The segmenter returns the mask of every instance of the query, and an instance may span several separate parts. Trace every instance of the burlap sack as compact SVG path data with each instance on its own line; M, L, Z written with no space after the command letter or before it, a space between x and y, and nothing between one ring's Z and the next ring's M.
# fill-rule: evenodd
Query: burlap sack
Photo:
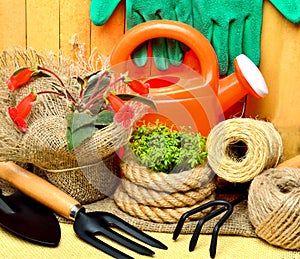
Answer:
M7 113L7 108L15 105L33 89L37 92L52 90L59 87L58 81L52 77L43 77L32 80L26 85L16 90L12 94L7 88L6 81L15 70L23 66L31 66L37 62L55 72L64 82L65 88L61 88L62 93L66 88L75 97L79 95L79 90L74 86L78 84L75 77L88 72L70 64L67 60L60 57L58 65L51 56L44 57L33 51L22 51L3 52L1 56L0 109L0 117L1 121L0 130L0 161L11 161L34 164L36 172L42 171L47 175L49 180L83 204L92 202L111 194L118 183L119 168L114 153L129 140L130 130L113 123L108 126L97 131L92 137L85 140L74 151L68 152L66 134L67 124L66 117L70 110L70 101L57 95L49 94L39 95L27 120L27 130L25 134L16 129ZM83 191L78 191L79 186Z

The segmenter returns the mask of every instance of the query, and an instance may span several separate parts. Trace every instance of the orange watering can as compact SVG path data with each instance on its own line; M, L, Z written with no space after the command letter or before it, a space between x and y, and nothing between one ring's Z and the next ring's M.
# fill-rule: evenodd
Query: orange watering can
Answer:
M234 62L235 72L228 76L221 79L219 77L218 63L216 53L208 40L196 29L186 24L177 21L163 20L159 21L151 21L140 24L126 32L124 36L115 47L112 52L110 61L112 66L123 72L128 71L130 77L136 79L147 81L164 82L160 85L150 85L150 91L149 95L155 102L158 108L158 113L162 114L179 126L189 126L195 131L207 136L211 128L224 119L223 113L229 108L242 99L245 95L250 94L258 98L264 97L269 93L264 79L260 71L251 60L242 54L237 57ZM153 64L150 57L148 62L145 67L137 68L130 59L130 55L134 49L142 43L154 38L171 38L180 41L189 47L194 53L200 64L200 71L196 71L184 64L177 68L171 68L167 71L159 71Z

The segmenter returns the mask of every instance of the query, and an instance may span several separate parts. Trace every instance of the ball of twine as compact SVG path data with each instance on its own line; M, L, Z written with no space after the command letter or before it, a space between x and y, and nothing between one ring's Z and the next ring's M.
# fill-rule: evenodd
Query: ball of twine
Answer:
M252 181L249 189L248 204L249 217L251 222L255 228L255 231L258 236L273 245L281 247L285 249L300 250L300 169L298 168L280 167L282 168L270 169L266 170Z
M266 169L276 166L281 158L283 151L283 146L281 137L277 130L274 127L272 123L264 121L247 118L232 118L224 121L215 126L210 133L207 140L208 162L211 167L218 176L229 182L247 182L251 180Z

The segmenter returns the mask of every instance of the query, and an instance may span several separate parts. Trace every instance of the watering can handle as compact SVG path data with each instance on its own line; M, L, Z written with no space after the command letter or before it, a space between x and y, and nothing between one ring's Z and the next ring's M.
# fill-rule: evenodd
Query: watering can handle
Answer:
M171 38L180 41L189 47L195 54L199 61L201 68L201 73L204 80L212 87L216 94L218 93L219 79L218 63L216 54L210 43L205 37L205 36L193 27L181 22L169 20L159 20L161 21L152 20L140 24L127 31L124 36L113 49L110 60L112 66L127 61L132 51L142 43L153 38Z

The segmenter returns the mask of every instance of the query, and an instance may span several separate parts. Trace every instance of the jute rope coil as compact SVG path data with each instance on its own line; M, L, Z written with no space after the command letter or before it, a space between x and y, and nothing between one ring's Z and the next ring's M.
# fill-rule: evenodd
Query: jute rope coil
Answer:
M173 223L178 222L183 213L200 206L206 203L215 199L215 195L212 194L199 201L195 204L191 206L178 207L168 208L158 207L145 205L137 203L135 199L131 197L125 192L123 191L121 186L119 186L116 191L114 197L116 203L119 208L130 215L141 219L159 223ZM204 210L199 213L195 214L191 217L190 216L188 220L198 219L203 217L212 210L210 208Z
M283 167L281 168L268 169L252 181L249 189L248 204L249 217L251 222L255 228L255 231L258 236L273 245L287 249L300 250L300 168L295 168Z
M247 118L235 118L223 121L213 128L209 135L207 140L208 162L215 173L220 177L230 182L239 182L241 183L249 181L266 169L276 166L280 160L283 152L283 146L281 136L275 128L272 123L264 121Z
M181 172L177 174L156 173L132 160L125 160L121 164L121 168L124 175L120 185L117 189L114 195L114 200L119 208L130 215L138 218L154 222L167 223L177 222L183 213L215 198L214 192L216 188L215 182L212 179L214 175L208 165L197 167L191 170ZM199 218L206 214L211 210L206 210L198 214L193 218Z
M203 200L212 193L215 188L215 183L211 181L205 186L201 188L197 188L189 190L185 192L174 192L170 193L162 191L157 191L152 189L148 189L137 185L125 180L122 181L122 186L119 191L120 196L116 195L115 200L117 196L122 201L122 193L126 193L130 197L136 201L134 202L144 205L165 208L175 208L180 207L191 206Z
M215 174L214 174L209 166L199 166L189 170L181 172L178 174L169 174L157 172L155 173L151 170L146 167L140 165L135 161L131 158L123 160L120 165L123 172L123 177L129 181L137 185L150 189L167 192L177 192L179 191L184 192L192 189L201 187L205 185L213 178Z

